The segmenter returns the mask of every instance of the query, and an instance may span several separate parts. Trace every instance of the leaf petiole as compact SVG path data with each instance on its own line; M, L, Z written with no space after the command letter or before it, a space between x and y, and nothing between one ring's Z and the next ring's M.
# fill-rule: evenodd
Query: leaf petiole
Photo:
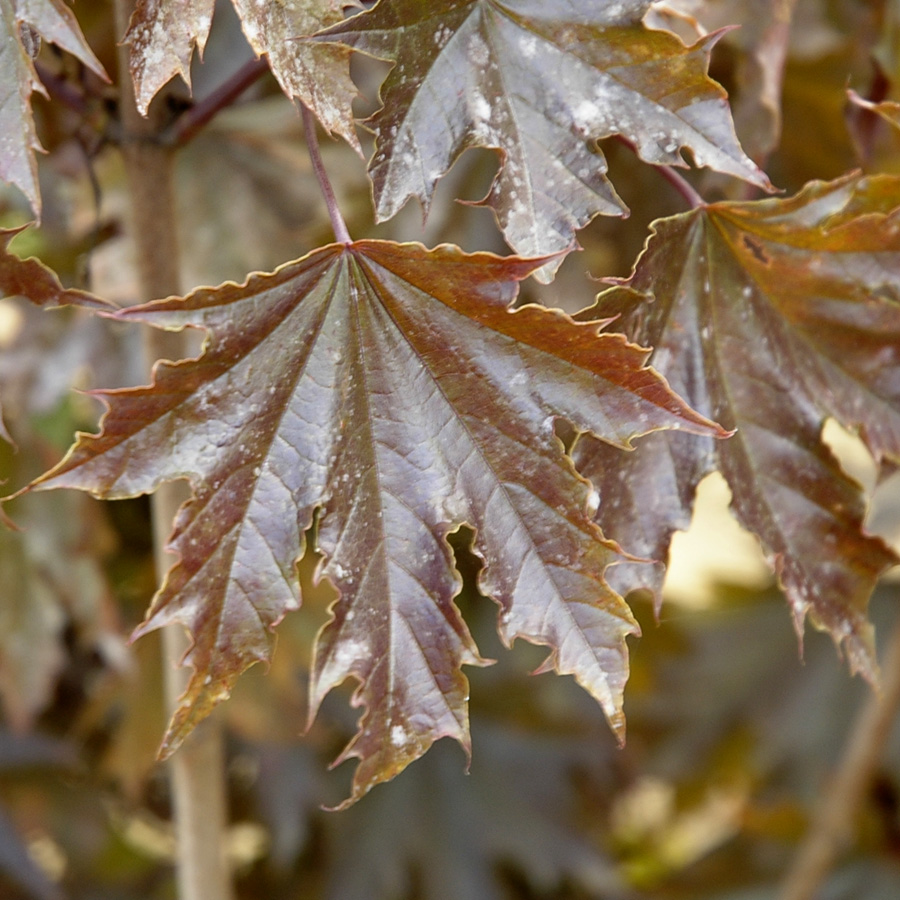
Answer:
M334 192L323 163L319 147L316 131L315 119L312 113L304 104L300 103L306 140L310 159L326 204L334 233L336 241L343 244L348 244L352 243L347 227L338 206Z
M690 206L693 209L701 208L707 205L704 199L687 180L670 166L664 165L651 164L676 190ZM641 158L634 144L622 135L615 135L615 139L626 147L640 159Z

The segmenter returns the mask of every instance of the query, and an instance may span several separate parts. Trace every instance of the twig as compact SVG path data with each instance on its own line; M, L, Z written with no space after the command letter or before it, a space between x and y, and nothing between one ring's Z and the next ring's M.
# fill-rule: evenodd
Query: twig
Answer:
M348 230L337 203L334 192L323 163L319 147L314 116L308 108L300 103L307 146L313 168L321 189L328 211L336 241L345 244L352 243Z
M837 771L816 812L808 832L785 879L780 896L781 900L812 900L833 866L838 855L850 838L855 818L877 766L900 705L900 620L894 626L882 664L882 682L880 694L871 694L857 717Z
M178 145L183 145L189 142L217 113L231 105L238 97L269 70L268 61L264 56L249 61L206 97L192 106L177 118L165 138Z
M141 290L146 300L179 292L177 218L174 199L173 148L158 140L166 111L163 103L154 102L147 119L142 118L136 107L129 68L129 46L120 44L118 58L121 101L122 150L132 213L132 231L136 247ZM229 900L233 897L225 852L225 785L221 726L207 719L169 761L177 842L177 879L179 900ZM152 497L155 557L158 576L161 581L173 560L166 550L167 535L186 492L183 484L163 484ZM166 692L171 709L184 689L184 668L178 668L187 644L183 630L171 626L164 630L164 651L167 658ZM144 347L149 359L179 359L186 355L182 335L147 328ZM116 24L119 34L126 32L134 0L116 0Z

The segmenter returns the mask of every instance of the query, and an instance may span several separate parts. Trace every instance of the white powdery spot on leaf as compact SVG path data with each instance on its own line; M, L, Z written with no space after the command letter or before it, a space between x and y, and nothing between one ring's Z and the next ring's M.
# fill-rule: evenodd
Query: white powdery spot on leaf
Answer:
M445 0L409 12L409 20L400 25L384 4L330 29L330 37L345 38L352 47L387 58L395 64L384 90L384 106L373 119L378 148L370 166L379 220L388 219L416 195L427 211L434 189L434 173L445 174L464 148L476 145L502 150L502 169L485 203L493 208L509 243L520 255L546 255L572 245L577 231L595 216L628 214L606 176L607 166L596 142L619 133L628 139L647 163L683 166L682 148L691 150L694 161L769 189L768 179L743 152L736 138L725 92L706 74L713 37L688 47L672 34L648 31L641 23L647 5L633 0L611 4L579 4L566 0L524 5L515 12L499 4L458 4ZM402 148L410 139L422 151L405 156ZM557 264L550 263L536 277L547 280Z
M395 725L391 727L390 735L391 743L396 748L402 748L407 744L409 737L405 729L400 725Z

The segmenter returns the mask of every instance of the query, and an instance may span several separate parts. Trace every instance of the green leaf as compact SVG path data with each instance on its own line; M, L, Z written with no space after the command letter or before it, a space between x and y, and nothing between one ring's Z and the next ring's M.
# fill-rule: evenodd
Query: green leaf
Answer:
M799 634L807 613L846 649L852 669L875 681L877 668L866 607L877 576L897 559L881 541L863 533L865 502L861 487L845 474L820 435L828 416L859 432L876 458L900 456L900 178L850 176L832 183L812 183L792 199L716 205L658 222L629 283L602 294L590 315L622 315L617 321L634 339L654 346L653 364L695 408L738 431L727 443L652 435L628 458L588 438L575 450L578 469L595 482L604 501L596 517L602 528L633 553L664 560L674 530L686 527L697 482L717 467L731 486L733 511L744 527L758 535L788 597ZM651 576L628 565L611 582L622 591L646 586L659 596L661 571Z
M61 0L0 0L0 137L0 178L17 186L26 196L36 214L40 215L41 207L35 152L41 149L31 113L30 98L35 90L46 93L35 71L32 61L39 47L39 36L71 53L101 77L108 80L103 68L86 43L72 12Z
M571 0L500 2L496 0L394 0L328 29L319 39L337 39L357 49L396 62L383 87L384 106L371 120L378 141L370 165L379 220L390 218L414 195L428 209L436 184L467 146L496 148L501 154L501 169L483 203L493 207L508 243L519 253L533 255L555 252L573 245L576 231L597 215L627 215L627 210L605 175L607 166L597 140L622 134L650 164L685 166L680 150L688 148L697 163L769 188L768 178L744 155L736 140L724 91L706 75L709 52L718 35L712 35L687 49L675 35L643 28L641 19L649 4L638 0L613 4L581 4ZM558 259L547 266L545 277L559 264Z
M407 245L366 241L325 247L270 274L121 312L117 317L177 329L191 324L208 330L207 349L198 360L158 364L152 387L105 393L110 406L99 436L83 436L58 467L35 483L40 487L78 487L102 497L123 497L153 490L163 481L189 477L195 495L177 517L172 546L179 556L138 634L175 620L187 625L195 641L186 660L196 669L165 740L169 752L229 691L242 670L271 656L272 627L299 602L296 563L316 510L321 509L317 540L327 559L323 572L342 594L316 645L311 687L312 716L329 690L351 676L359 682L353 703L366 708L357 734L340 758L359 757L352 799L397 773L442 736L453 736L468 749L467 684L459 666L484 663L452 600L460 585L446 535L465 522L477 530L474 549L486 562L480 588L502 607L498 630L507 645L519 637L551 648L543 668L571 674L599 701L619 737L625 725L620 705L628 668L625 636L638 630L629 609L603 580L604 569L620 555L588 517L590 486L577 475L553 430L557 416L625 447L635 435L663 427L722 435L717 426L689 410L645 364L646 352L617 335L598 334L598 322L577 324L564 314L532 306L510 311L519 281L545 262Z

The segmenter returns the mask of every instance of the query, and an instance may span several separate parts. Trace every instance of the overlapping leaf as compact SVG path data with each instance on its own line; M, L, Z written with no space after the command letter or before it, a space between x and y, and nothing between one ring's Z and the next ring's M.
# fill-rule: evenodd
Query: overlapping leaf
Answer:
M603 500L597 521L629 551L664 560L673 531L687 525L695 485L704 474L718 467L732 488L734 513L746 528L758 535L786 591L799 632L808 613L847 649L851 666L874 680L877 668L865 609L876 577L895 557L881 542L863 533L864 500L860 487L845 475L820 435L827 416L859 431L876 458L900 454L900 178L852 176L832 183L813 183L792 199L742 204L720 204L659 222L629 284L602 294L592 314L621 314L620 325L635 339L654 346L653 365L699 410L738 431L728 442L680 441L677 436L650 436L627 458L589 439L575 449L579 469L597 483ZM615 585L622 591L644 586L658 592L662 580L625 567Z
M847 94L850 101L860 108L876 114L889 123L896 129L900 129L900 104L895 101L886 100L876 103L862 97L853 90L848 90Z
M31 95L36 90L44 92L31 61L38 47L32 46L38 35L73 54L101 77L106 77L105 72L85 41L72 12L61 0L0 0L0 178L19 187L28 199L36 214L40 215L40 200L35 152L41 149L36 133L30 106Z
M326 129L343 137L359 152L359 146L350 104L357 93L349 74L349 49L311 44L297 39L343 19L343 7L357 4L340 0L282 0L276 3L233 0L246 36L257 55L267 55L272 71L287 95L300 101L313 110ZM210 31L215 0L138 0L126 38L131 44L131 68L139 110L146 112L152 97L177 73L190 85L190 64L195 46L202 54Z
M40 306L48 307L74 305L97 309L111 309L111 304L85 291L64 288L56 274L35 257L23 259L9 250L10 242L28 226L12 229L0 229L0 298L11 297L23 297Z
M610 4L588 4L566 0L442 0L428 3L395 0L328 29L320 38L338 39L355 48L396 62L383 87L384 107L372 119L378 143L370 165L378 217L390 218L414 195L428 208L436 183L463 150L473 145L501 150L501 169L484 202L493 208L510 245L523 254L550 253L572 245L576 231L597 214L620 215L628 212L605 175L607 166L596 140L618 134L627 137L647 163L684 166L680 151L688 147L696 163L768 187L767 177L744 155L735 137L724 91L705 74L714 35L688 48L672 34L645 29L640 22L649 4L640 0Z
M353 797L395 774L439 737L451 735L468 747L467 684L459 665L483 662L452 601L459 584L446 534L465 521L477 530L475 549L486 561L481 588L502 606L499 630L506 643L521 637L552 649L544 667L573 675L601 703L615 731L622 733L621 696L627 673L626 635L637 630L628 608L603 580L605 566L620 557L588 517L589 485L577 476L552 429L557 416L623 446L635 435L663 427L721 434L713 424L691 412L644 363L647 353L618 335L597 335L599 322L576 324L568 316L533 306L510 312L518 282L546 261L463 254L457 248L363 242L327 247L270 274L125 311L120 316L170 328L194 325L209 329L208 348L199 360L157 366L153 387L111 393L99 436L83 436L61 464L37 483L43 487L79 487L108 498L151 491L164 480L188 477L195 495L177 518L173 544L181 559L169 574L140 632L177 620L187 625L194 639L188 662L196 669L166 739L169 750L228 692L241 671L270 655L273 625L299 602L295 563L317 507L323 509L317 537L327 560L324 571L342 593L316 647L311 689L313 714L328 690L352 675L360 684L353 702L365 706L358 734L341 757L359 757Z

